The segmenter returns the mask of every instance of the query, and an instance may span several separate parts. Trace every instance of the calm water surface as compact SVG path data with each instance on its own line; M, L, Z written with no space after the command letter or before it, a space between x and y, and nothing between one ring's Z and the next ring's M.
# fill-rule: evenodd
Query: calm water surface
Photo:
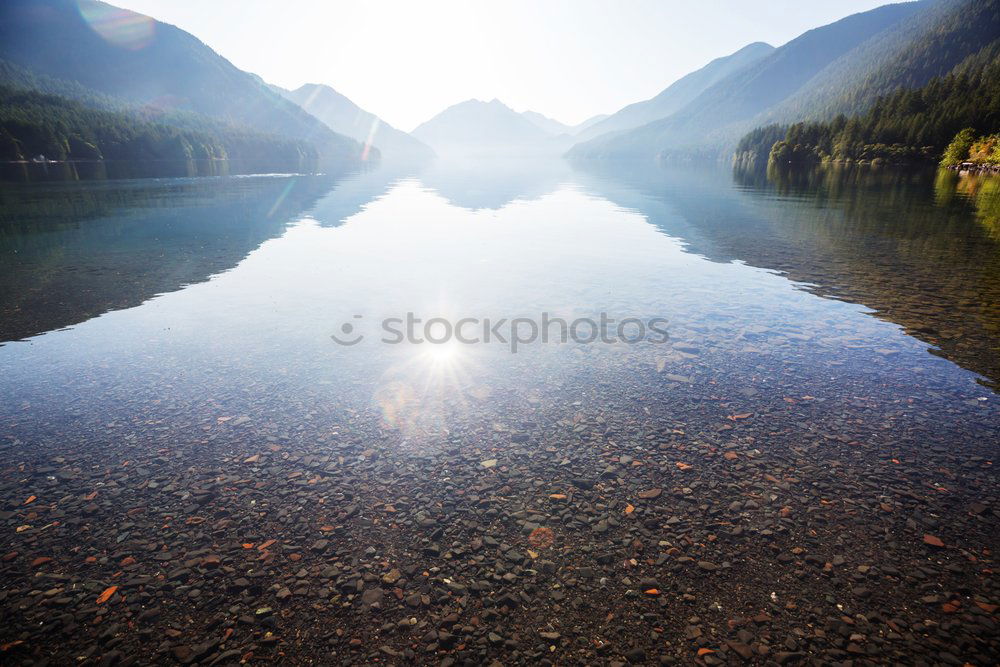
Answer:
M997 437L996 384L1000 374L1000 212L994 183L947 174L887 172L820 172L808 174L736 174L723 170L576 170L563 163L436 164L413 172L384 169L343 177L285 175L9 185L0 189L0 441L57 452L105 445L150 447L252 438L326 445L351 421L367 421L405 448L430 447L470 421L487 421L500 430L549 410L562 416L627 408L662 410L665 425L717 437L731 431L764 439L778 426L818 437L890 443L906 439L953 444ZM509 344L385 344L381 321L410 314L426 319L597 318L667 318L668 343L533 343L511 352ZM339 346L330 335L362 339L355 345Z

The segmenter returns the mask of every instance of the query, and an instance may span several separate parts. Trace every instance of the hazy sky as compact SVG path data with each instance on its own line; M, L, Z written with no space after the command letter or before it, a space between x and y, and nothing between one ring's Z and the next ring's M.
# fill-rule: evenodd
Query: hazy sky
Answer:
M450 105L471 98L488 100L497 97L519 112L529 108L572 125L598 113L610 113L627 104L653 96L682 75L756 40L778 46L808 29L887 3L891 0L581 0L145 0L110 0L111 4L128 7L191 32L236 65L288 89L307 83L326 83L395 126L408 131Z

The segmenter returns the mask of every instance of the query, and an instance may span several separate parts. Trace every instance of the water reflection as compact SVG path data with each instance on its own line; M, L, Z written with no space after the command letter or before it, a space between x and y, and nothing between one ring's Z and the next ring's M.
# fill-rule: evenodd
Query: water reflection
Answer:
M572 172L567 163L559 158L542 157L530 160L500 157L491 159L463 159L439 160L431 163L419 172L419 177L422 184L440 195L453 205L470 210L488 209L497 210L515 200L533 200L555 191L560 184L572 181Z
M808 290L826 297L864 304L882 318L900 325L910 334L933 346L931 351L984 375L995 385L1000 375L1000 252L996 230L996 179L959 177L952 172L821 168L806 170L737 171L732 174L701 169L619 169L599 174L587 185L614 200L638 209L668 233L683 239L690 250L712 261L740 261L781 272Z
M831 415L827 431L837 431L853 397L889 395L886 405L866 402L870 420L899 418L895 404L936 396L938 414L961 415L975 430L986 407L974 374L925 352L930 341L950 359L996 380L996 241L983 223L989 185L947 187L930 176L817 175L813 181L755 180L713 170L575 172L561 164L536 164L522 169L438 165L426 171L377 171L346 177L270 177L21 186L3 189L2 301L7 339L50 332L0 349L0 402L17 425L9 435L21 439L71 431L81 445L106 439L105 423L125 424L132 437L163 441L205 433L333 446L342 420L377 420L379 432L399 434L402 449L445 446L458 423L492 421L509 433L511 416L539 406L559 412L581 405L670 406L707 437L733 427L730 416L753 413L787 420L789 406L814 401ZM422 318L598 317L667 318L670 338L666 344L534 344L512 354L508 345L383 344L379 322L411 312ZM364 342L345 348L330 339L346 322L355 325Z
M211 275L232 268L264 241L281 234L290 220L296 219L345 178L328 176L288 176L217 179L163 179L128 181L82 182L0 186L0 329L0 342L18 339L79 323L108 311L137 306L153 296L206 280ZM327 213L341 217L353 212L346 207Z
M115 160L27 162L5 162L0 165L0 182L29 183L80 181L93 181L158 178L212 177L274 173L315 173L318 165L310 159L288 160L277 160L269 158L258 160L149 160L145 161Z

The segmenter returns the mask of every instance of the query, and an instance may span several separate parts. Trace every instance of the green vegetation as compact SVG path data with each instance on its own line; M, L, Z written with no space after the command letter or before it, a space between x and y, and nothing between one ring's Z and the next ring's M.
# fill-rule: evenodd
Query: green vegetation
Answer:
M773 125L761 128L743 137L737 148L736 158L744 161L753 156L769 155L770 160L779 164L791 163L846 162L902 163L934 162L943 159L948 165L968 159L976 144L976 155L991 155L997 143L988 136L975 143L973 131L963 129L974 127L990 135L1000 131L1000 39L987 48L967 59L946 76L934 78L922 88L902 89L878 99L866 113L848 118L842 114L827 122L801 122L787 126ZM783 137L768 146L783 130Z
M264 160L276 164L308 166L317 160L316 149L305 141L272 136L232 125L191 112L159 110L132 104L87 89L76 83L39 74L0 59L0 161L23 161L43 154L47 160Z
M892 95L902 89L915 89L926 85L935 77L947 76L968 59L990 48L1000 34L1000 0L947 0L909 4L918 11L889 29L877 35L832 64L786 101L756 120L758 125L775 122L788 123L804 120L829 120L842 113L850 117L864 114L880 98Z
M48 157L127 157L138 160L182 158L186 156L265 160L275 169L287 164L289 159L319 159L323 169L355 164L362 156L362 147L356 141L335 133L292 102L283 98L254 75L240 70L203 43L179 28L136 15L129 18L149 26L156 38L132 50L102 38L83 17L87 12L107 9L95 0L3 0L0 38L0 85L19 93L17 101L9 99L10 90L4 90L0 103L8 127L3 139L3 157L42 153ZM67 100L75 105L48 119L36 115L57 111ZM367 156L373 160L379 153L373 149ZM56 97L30 96L28 92Z
M254 159L268 158L283 162L290 161L295 163L316 158L315 150L305 143L206 123L198 129L155 122L136 113L89 107L77 101L55 95L0 86L0 160L28 160L40 154L51 160L99 160L104 159L129 160Z
M978 137L974 128L965 128L956 135L945 151L941 161L942 166L953 166L968 162L980 165L1000 165L1000 134L992 134Z

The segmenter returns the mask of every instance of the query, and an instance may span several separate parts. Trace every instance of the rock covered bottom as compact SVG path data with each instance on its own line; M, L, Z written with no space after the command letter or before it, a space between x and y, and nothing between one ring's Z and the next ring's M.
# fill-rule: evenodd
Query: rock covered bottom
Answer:
M62 424L33 441L7 439L0 487L1 658L7 664L505 664L882 664L995 664L1000 653L997 627L995 409L975 402L887 400L870 386L788 395L776 390L731 402L717 386L671 381L651 372L624 384L580 376L549 393L531 390L469 398L474 409L448 415L439 429L389 427L382 412L303 402L289 405L282 418L220 414L194 424L135 423L137 438L116 438L96 425Z

